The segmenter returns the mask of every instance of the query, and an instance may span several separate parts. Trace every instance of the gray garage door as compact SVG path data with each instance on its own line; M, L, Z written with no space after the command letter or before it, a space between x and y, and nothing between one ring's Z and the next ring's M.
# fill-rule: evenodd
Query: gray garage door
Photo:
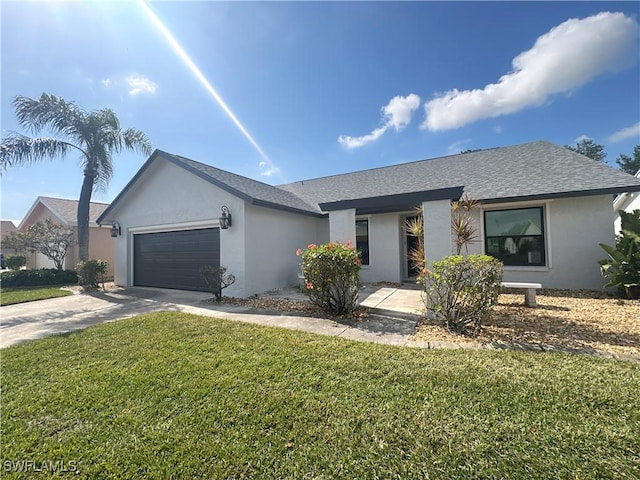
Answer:
M220 234L218 228L202 229L143 234L134 235L134 285L187 290L207 291L208 287L200 275L200 268L205 265L220 266Z

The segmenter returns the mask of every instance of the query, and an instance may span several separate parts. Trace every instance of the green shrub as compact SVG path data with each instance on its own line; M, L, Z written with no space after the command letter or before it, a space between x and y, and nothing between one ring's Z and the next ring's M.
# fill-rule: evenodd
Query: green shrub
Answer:
M305 284L303 289L313 303L320 307L326 313L334 316L349 314L357 308L359 280L359 271L361 267L361 262L358 251L348 242L344 244L337 242L333 242L318 246L311 244L303 251L299 249L296 254L302 257L302 272Z
M104 284L103 276L107 272L108 262L98 259L89 259L89 260L79 262L76 267L78 276L79 284L84 287L93 288L98 288L101 280Z
M604 286L607 288L615 287L622 291L626 290L628 298L632 298L631 292L634 287L637 288L640 284L640 210L636 210L631 213L619 211L622 222L621 224L622 228L621 234L616 238L616 246L612 247L601 243L600 245L608 254L609 258L600 261L601 273L610 281Z
M19 270L23 266L25 266L27 261L26 256L22 255L11 255L13 256L8 256L5 260L6 267L12 270Z
M232 274L226 274L227 268L223 266L214 267L208 265L201 267L200 272L201 275L209 287L215 297L216 301L220 301L222 298L222 290L236 282L235 276Z
M22 270L1 272L0 281L2 288L55 285L70 285L78 283L78 277L76 272L71 270L43 269L37 270Z
M443 322L446 328L457 333L466 334L474 334L478 332L491 307L496 303L499 293L503 274L501 262L492 257L484 255L473 255L467 256L453 255L433 263L431 269L425 269L423 273L422 282L425 294L424 300L428 316Z

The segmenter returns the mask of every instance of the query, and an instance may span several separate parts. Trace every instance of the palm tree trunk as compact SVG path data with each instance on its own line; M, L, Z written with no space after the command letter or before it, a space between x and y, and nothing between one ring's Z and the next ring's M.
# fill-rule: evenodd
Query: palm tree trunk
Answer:
M89 218L90 204L94 182L92 175L85 170L79 201L77 213L78 240L79 254L79 261L85 261L89 259Z

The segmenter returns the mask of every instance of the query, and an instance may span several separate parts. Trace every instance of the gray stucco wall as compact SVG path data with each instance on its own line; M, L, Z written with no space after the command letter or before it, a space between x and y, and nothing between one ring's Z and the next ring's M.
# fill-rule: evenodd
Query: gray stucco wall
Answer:
M246 223L245 227L246 239L245 243L246 261L246 296L284 287L298 285L301 259L295 253L297 249L304 249L311 243L319 244L326 242L326 235L328 231L328 219L296 214L252 205L246 205L245 216Z

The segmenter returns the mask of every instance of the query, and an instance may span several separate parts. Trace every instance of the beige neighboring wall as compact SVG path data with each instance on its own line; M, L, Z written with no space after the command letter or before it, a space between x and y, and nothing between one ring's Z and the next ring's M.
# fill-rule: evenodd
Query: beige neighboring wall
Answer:
M0 241L4 239L9 233L17 231L17 228L13 222L8 220L2 220L0 223ZM17 250L10 248L0 248L0 251L6 256L15 254Z
M110 235L110 227L104 226L106 227L90 227L89 257L93 259L100 259L108 262L108 269L105 278L111 280L114 278L114 240ZM74 249L74 253L77 259L78 251L77 245Z
M89 251L89 257L92 259L100 259L108 262L108 268L105 279L109 280L113 279L114 273L114 243L107 227L90 226ZM29 226L49 218L55 223L65 225L61 219L41 203L36 203L28 218L28 222L23 221L21 225L21 229L25 229ZM42 254L36 253L28 254L27 268L39 269L42 268L55 268L52 261ZM68 270L72 270L76 267L79 257L79 249L76 243L67 253L64 264L64 268ZM71 227L77 242L78 235L77 226Z

